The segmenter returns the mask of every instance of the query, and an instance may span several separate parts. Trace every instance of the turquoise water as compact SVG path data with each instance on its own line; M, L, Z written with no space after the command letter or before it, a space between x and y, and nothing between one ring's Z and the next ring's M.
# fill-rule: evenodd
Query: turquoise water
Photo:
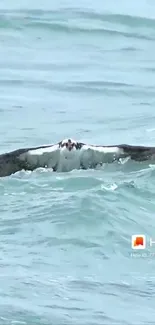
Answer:
M125 161L119 164L106 165L99 170L75 171L57 174L50 171L41 169L31 173L23 171L0 180L0 324L5 325L15 324L40 325L91 325L116 324L127 325L154 324L155 316L155 246L148 249L148 241L151 235L155 240L155 165ZM19 148L57 142L68 136L90 144L115 144L122 143L155 145L155 4L153 0L147 1L72 1L13 1L1 0L0 5L0 153ZM147 249L138 253L131 249L131 237L134 233L147 235Z

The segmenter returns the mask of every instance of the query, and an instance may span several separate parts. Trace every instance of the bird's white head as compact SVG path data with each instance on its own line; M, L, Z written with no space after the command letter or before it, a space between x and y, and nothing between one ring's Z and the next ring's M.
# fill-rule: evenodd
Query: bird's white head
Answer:
M71 139L63 139L65 140L61 141L59 145L62 151L66 151L70 152L78 150L77 149L77 142L75 140Z

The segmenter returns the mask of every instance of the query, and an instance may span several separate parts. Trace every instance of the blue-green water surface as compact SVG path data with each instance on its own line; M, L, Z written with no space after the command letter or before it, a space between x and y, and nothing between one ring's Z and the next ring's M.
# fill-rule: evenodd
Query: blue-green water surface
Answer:
M20 172L12 176L0 179L0 325L16 324L23 325L110 325L114 324L129 325L155 324L155 245L148 249L150 235L155 241L155 165L148 163L135 163L128 160L118 164L106 165L100 169L57 174L48 170L40 169L33 172ZM115 144L122 143L155 145L155 1L87 0L75 1L71 0L17 1L1 0L0 5L0 153L20 148L58 142L67 136L91 144ZM131 245L131 237L134 233L146 235L147 247L144 251L133 252Z

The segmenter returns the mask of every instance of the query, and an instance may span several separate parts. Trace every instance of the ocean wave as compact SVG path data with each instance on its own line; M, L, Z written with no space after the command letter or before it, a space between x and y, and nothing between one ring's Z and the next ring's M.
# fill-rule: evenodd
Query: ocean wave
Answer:
M21 89L25 88L32 89L46 89L52 91L68 93L84 93L93 96L97 94L103 94L108 97L109 95L114 96L121 95L129 97L138 98L143 95L143 98L150 98L150 96L155 99L155 94L153 86L132 85L132 84L110 81L84 81L62 82L56 82L44 80L38 80L28 79L24 78L18 79L0 79L0 85L3 89L6 88L14 88Z
M155 20L154 18L142 16L127 14L111 13L107 11L95 12L88 9L84 11L85 10L77 10L73 8L64 9L66 8L62 9L56 10L43 10L35 9L31 10L26 9L18 10L0 10L0 15L8 17L19 18L19 17L27 19L41 19L52 20L50 19L56 20L62 18L62 20L68 19L71 18L76 18L78 21L78 18L83 18L87 20L97 21L98 20L104 22L104 21L126 25L133 28L137 26L144 27L150 27L154 28Z
M0 11L0 29L13 29L17 30L30 29L44 30L48 30L54 33L84 34L93 36L98 35L105 36L133 38L137 39L146 40L154 40L154 19L151 19L139 17L134 17L129 15L125 15L104 13L99 14L91 12L69 11L53 11L49 12L43 11L37 11L19 11L15 12L5 11ZM128 31L123 29L128 26Z

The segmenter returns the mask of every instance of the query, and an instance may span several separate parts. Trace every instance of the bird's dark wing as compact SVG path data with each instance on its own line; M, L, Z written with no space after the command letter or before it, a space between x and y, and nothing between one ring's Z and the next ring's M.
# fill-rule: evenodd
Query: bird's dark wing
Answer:
M82 152L81 157L81 165L83 165L85 169L86 168L95 166L99 164L108 163L110 163L120 159L120 158L124 158L129 157L133 160L137 161L154 160L155 160L155 147L139 146L130 145L124 144L114 145L104 146L100 146L81 144L81 148Z
M54 168L57 164L59 160L59 152L60 154L59 144L55 144L57 145L50 145L31 148L23 149L16 150L11 152L0 155L0 177L7 176L8 176L16 172L24 169L25 170L34 170L37 168L41 167L45 167Z
M123 150L125 156L129 156L132 160L138 161L155 160L155 147L145 146L130 145L124 144L122 144L118 146L121 150Z

